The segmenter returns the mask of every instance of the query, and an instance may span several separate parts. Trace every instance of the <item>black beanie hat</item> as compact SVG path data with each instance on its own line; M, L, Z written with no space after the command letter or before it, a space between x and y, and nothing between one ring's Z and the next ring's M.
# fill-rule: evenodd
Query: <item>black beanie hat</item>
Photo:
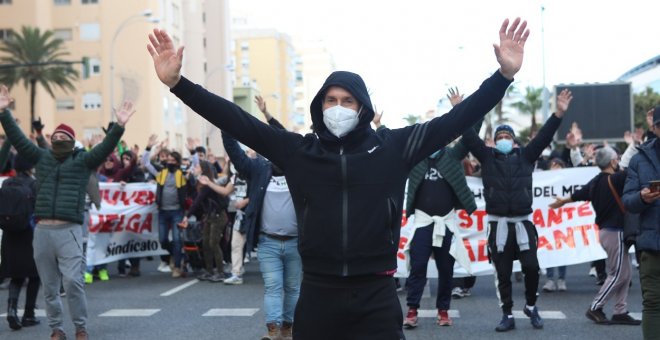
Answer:
M17 154L14 160L14 169L18 172L25 172L31 170L36 165L24 157L19 154Z
M495 139L499 134L504 133L506 133L510 135L512 138L513 140L516 137L514 131L509 125L504 124L497 127L495 133Z

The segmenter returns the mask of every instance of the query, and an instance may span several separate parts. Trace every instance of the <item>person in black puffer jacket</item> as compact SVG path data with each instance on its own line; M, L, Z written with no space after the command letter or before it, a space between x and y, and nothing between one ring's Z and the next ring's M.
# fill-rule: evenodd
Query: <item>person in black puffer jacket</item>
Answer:
M512 314L511 277L513 261L519 258L525 278L525 294L527 304L523 310L531 319L534 328L543 328L543 322L538 313L536 303L539 278L539 265L537 257L537 233L534 225L530 220L532 209L532 175L535 163L543 151L550 143L572 98L570 91L564 90L557 96L557 110L548 120L526 147L514 147L515 133L509 125L500 125L495 132L496 148L487 147L473 130L466 130L463 139L471 153L481 162L484 194L489 222L488 249L490 258L493 262L496 270L498 288L501 307L504 315L495 330L499 332L515 329L515 322Z

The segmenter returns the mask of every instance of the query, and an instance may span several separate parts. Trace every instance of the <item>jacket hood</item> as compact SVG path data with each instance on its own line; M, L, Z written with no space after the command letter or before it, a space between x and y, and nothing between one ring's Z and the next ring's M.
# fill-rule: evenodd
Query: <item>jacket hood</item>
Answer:
M359 131L369 128L374 115L373 107L365 84L362 78L357 74L346 71L335 71L328 77L319 91L311 102L310 109L314 132L323 140L337 142L349 138L354 135ZM323 121L322 103L327 90L332 86L338 86L350 92L359 102L361 109L359 122L355 129L345 136L340 139L335 136L328 130Z

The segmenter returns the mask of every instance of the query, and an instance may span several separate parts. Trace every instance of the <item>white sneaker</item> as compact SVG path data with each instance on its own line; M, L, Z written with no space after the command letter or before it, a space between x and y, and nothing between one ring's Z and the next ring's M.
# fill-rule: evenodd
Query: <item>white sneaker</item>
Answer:
M464 297L463 290L463 289L459 287L455 287L452 291L451 296L455 299L459 299Z
M589 276L595 277L597 276L597 272L595 267L591 267L588 273Z
M160 272L167 273L171 272L171 269L168 263L164 262L161 262L157 270Z
M229 278L224 280L224 284L231 285L239 285L243 284L243 279L240 277L233 275Z
M558 279L557 283L557 287L558 291L566 291L567 289L566 285L565 280L561 279Z
M471 294L470 288L464 288L463 290L462 288L462 293L464 297L468 297L472 295Z
M557 287L554 281L552 280L548 280L542 289L545 292L553 292L557 290Z

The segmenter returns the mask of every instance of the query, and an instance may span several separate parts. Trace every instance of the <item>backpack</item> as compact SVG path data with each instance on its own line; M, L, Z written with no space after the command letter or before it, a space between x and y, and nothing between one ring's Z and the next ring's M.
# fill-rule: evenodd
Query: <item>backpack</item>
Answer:
M0 229L6 232L21 232L26 230L32 226L32 217L34 210L35 198L32 190L28 183L24 183L13 178L4 181L0 190Z

